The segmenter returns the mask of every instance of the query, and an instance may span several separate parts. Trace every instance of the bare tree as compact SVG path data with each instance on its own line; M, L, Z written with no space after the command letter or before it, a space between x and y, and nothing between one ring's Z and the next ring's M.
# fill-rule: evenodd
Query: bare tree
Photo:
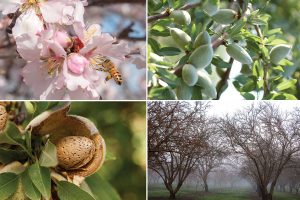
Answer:
M198 174L203 182L205 192L209 192L208 185L208 176L212 171L214 169L221 166L224 158L228 155L229 151L228 153L226 146L223 143L223 142L222 138L218 135L214 133L212 133L212 134L209 141L210 148L211 150L205 155L199 158L197 162L196 169L198 173ZM215 121L214 118L213 121Z
M170 199L175 199L176 194L180 189L186 178L190 174L198 159L202 156L206 154L209 148L206 142L209 136L209 120L206 115L206 111L208 107L207 103L199 102L192 103L184 102L149 102L148 107L148 167L158 173L163 180L166 188L170 194Z
M245 162L244 166L248 176L257 184L259 196L260 196L262 200L272 200L274 189L279 176L288 163L295 154L300 151L300 140L299 136L300 130L300 117L299 110L295 109L292 113L282 112L276 107L269 103L259 103L257 106L253 104L253 105L230 116L228 115L224 118L220 119L219 126L219 130L226 135L231 146L234 152L244 156L245 158Z

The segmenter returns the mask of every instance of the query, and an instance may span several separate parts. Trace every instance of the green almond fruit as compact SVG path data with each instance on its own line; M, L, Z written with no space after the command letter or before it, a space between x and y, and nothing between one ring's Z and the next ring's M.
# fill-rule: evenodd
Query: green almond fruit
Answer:
M209 15L209 16L213 16L214 15L218 12L220 3L220 0L208 0L204 3L203 7L203 11Z
M289 45L283 44L279 44L281 45L277 45L271 49L270 54L270 58L272 63L277 64L289 54L291 49L291 46Z
M202 45L211 44L211 38L207 31L202 31L204 32L200 32L196 38L194 42L194 43L193 47L196 48Z
M188 62L195 66L197 68L201 69L206 67L211 63L213 56L213 49L211 44L206 44L208 45L203 45L195 49L189 58Z
M187 64L183 66L182 71L182 77L184 82L189 86L193 86L197 83L198 79L197 71L195 67L194 66L190 64Z
M198 85L204 89L200 90L202 91L202 95L203 99L215 99L217 97L217 93L216 89L211 80L208 74L205 70L198 70L198 78L197 85Z
M173 19L176 24L183 25L189 25L191 22L191 17L189 13L190 12L188 12L184 10L175 10L171 12L170 17L171 18Z
M178 101L179 100L191 100L192 96L192 88L187 85L182 81L180 85L176 88L176 93Z
M170 34L175 42L180 48L185 49L183 48L191 42L191 38L188 34L181 30L177 28L170 28Z
M226 49L227 53L233 58L243 64L251 64L253 61L248 52L241 47L235 43L231 43L233 44L228 45Z
M164 57L158 55L152 52L150 52L150 54L149 58L150 56L149 61L152 63L159 63L164 62Z
M231 9L219 9L217 13L216 14L212 16L213 20L220 24L225 24L223 25L230 24L235 21L237 16L237 12Z

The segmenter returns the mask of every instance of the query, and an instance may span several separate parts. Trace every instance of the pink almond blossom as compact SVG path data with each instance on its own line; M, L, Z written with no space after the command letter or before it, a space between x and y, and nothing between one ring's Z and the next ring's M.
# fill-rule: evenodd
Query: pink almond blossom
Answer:
M58 97L63 98L71 98L77 94L83 99L99 99L99 95L97 91L97 86L104 84L104 80L101 81L99 74L104 73L94 69L90 62L93 62L95 57L100 56L104 56L110 59L124 59L129 52L127 45L122 42L117 44L115 39L108 34L101 33L100 26L94 25L87 30L77 30L82 36L81 38L74 36L69 36L61 34L61 30L49 29L42 31L39 35L39 40L36 46L40 47L40 52L31 56L23 56L23 58L29 60L28 64L24 67L23 74L25 83L33 88L34 94L41 99L54 99ZM29 52L25 45L21 43L17 46L21 56ZM71 38L72 42L71 46L65 45L69 40ZM36 48L32 48L32 50L36 50Z

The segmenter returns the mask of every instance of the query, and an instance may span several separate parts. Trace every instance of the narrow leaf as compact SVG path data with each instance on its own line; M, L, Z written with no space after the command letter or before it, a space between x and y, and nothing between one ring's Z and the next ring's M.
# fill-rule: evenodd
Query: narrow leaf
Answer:
M120 196L119 195L115 189L99 174L97 173L95 173L95 174L91 176L86 178L86 181L87 183L94 195L96 200L102 200L106 199L113 200L121 200Z
M61 181L57 183L58 189L58 195L60 199L61 200L96 200L91 195L77 186L73 184L66 181ZM100 189L98 182L97 184L96 182L96 186L99 191ZM102 199L107 199L103 197L102 197Z
M54 167L58 164L57 155L56 146L48 140L45 146L45 149L42 151L41 156L39 160L40 166L49 167Z
M42 167L39 166L38 162L36 162L36 163L29 167L29 174L30 178L34 185L39 191L46 200L50 199L51 194L51 184L50 171L48 168Z
M0 174L0 199L6 199L12 195L16 191L18 182L18 176L16 174L12 173L4 173Z
M33 200L40 200L41 198L41 194L33 184L33 183L30 178L29 175L28 170L26 171L22 174L22 180L23 182L25 195L29 198Z

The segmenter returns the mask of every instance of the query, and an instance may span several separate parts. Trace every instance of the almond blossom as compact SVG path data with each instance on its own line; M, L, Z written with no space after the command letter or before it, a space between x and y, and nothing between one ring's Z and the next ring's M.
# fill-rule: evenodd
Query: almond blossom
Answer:
M46 23L57 23L63 25L71 25L78 22L82 26L84 26L84 21L83 16L84 12L84 8L87 4L87 0L1 0L0 5L0 10L4 15L12 13L21 12L21 15L26 15L28 10L35 10L36 14L41 16Z
M104 56L108 58L123 59L129 53L129 49L125 43L120 43L116 44L116 40L108 34L102 33L99 25L93 25L87 30L76 30L82 35L81 39L77 36L69 36L68 33L61 30L48 29L41 32L37 44L35 40L31 44L33 48L30 49L28 39L26 43L20 42L17 46L18 51L22 57L30 62L24 67L23 74L25 83L31 86L36 96L42 99L68 98L73 94L80 93L81 98L86 99L99 99L99 95L96 88L99 84L105 84L100 79L99 73L102 73L94 68L96 64L95 59L99 56ZM40 52L36 54L37 46Z

